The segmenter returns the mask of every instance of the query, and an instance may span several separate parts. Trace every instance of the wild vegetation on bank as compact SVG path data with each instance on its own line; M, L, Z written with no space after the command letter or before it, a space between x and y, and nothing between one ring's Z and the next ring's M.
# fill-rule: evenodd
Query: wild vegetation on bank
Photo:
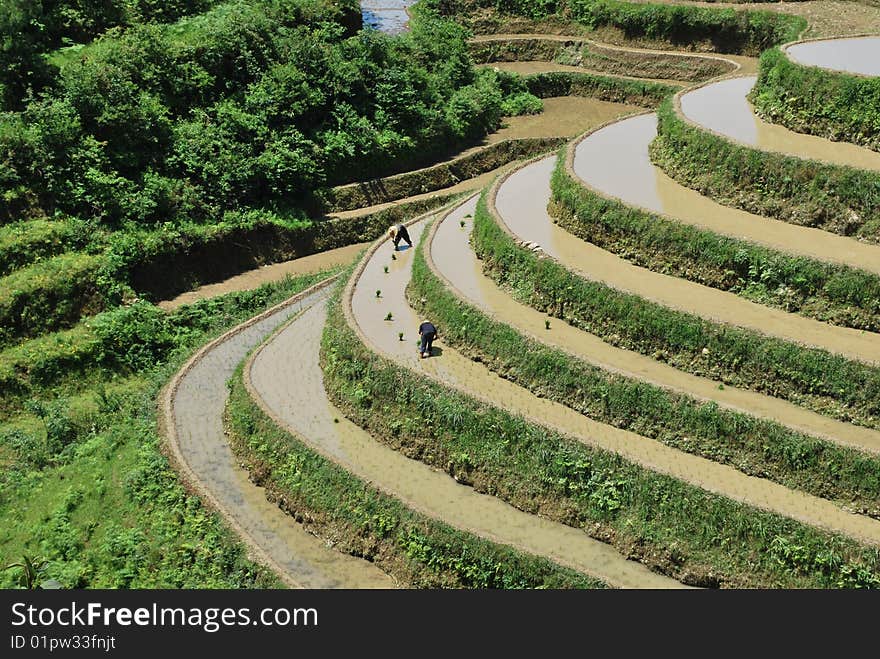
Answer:
M607 198L588 187L565 167L569 147L561 151L551 180L552 194L550 211L559 225L573 234L640 266L736 294L750 300L841 326L876 332L880 331L880 276L863 270L787 253L744 240L696 227Z
M364 345L347 324L338 303L331 308L322 343L323 381L331 399L353 422L407 455L447 472L458 481L502 499L527 512L539 514L583 530L655 570L693 585L708 587L860 587L880 585L880 566L876 552L852 541L733 501L631 463L615 454L592 447L467 396L377 355Z
M231 392L225 419L234 452L246 464L252 479L282 502L286 512L306 521L307 529L321 537L333 538L334 549L373 561L404 586L419 588L605 588L603 582L541 558L483 539L412 510L402 501L367 483L308 446L303 440L276 425L249 396L244 384L241 366L231 381Z
M518 300L598 336L616 346L640 352L687 372L785 399L818 412L873 428L880 428L880 369L818 349L810 348L748 330L703 319L618 290L603 283L587 279L548 258L539 258L530 250L517 244L499 225L488 209L484 197L476 209L472 239L475 251L482 260L484 271Z
M426 6L435 7L443 15L451 16L480 32L504 32L506 17L518 17L532 21L578 26L586 33L610 29L618 32L630 42L644 40L656 45L667 44L677 48L743 54L756 56L769 47L797 39L808 24L803 18L772 11L677 4L630 3L617 0L544 0L538 3L531 0L423 0Z
M196 349L218 334L331 274L323 272L187 305L170 314L144 302L101 314L72 330L29 341L0 353L0 388L4 393L0 409L0 554L3 567L26 556L42 566L42 578L58 580L65 588L242 588L280 586L276 576L248 561L243 545L214 514L184 489L162 452L154 402L161 387ZM0 586L8 588L18 584L19 570L0 571Z
M817 135L834 140L848 141L880 151L880 78L850 74L800 64L793 61L779 48L771 48L761 55L758 79L749 96L757 112L769 121L781 124L795 131Z
M739 144L685 121L674 108L672 100L667 100L659 106L657 138L650 145L651 159L675 180L723 204L743 209L749 212L872 242L880 242L880 173L826 163L758 149Z

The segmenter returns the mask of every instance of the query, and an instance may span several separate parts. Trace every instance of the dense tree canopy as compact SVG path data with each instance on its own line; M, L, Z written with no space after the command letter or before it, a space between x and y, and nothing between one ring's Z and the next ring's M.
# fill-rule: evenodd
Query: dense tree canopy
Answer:
M316 188L371 177L422 165L499 126L505 96L525 91L512 77L474 68L467 53L463 28L425 12L413 20L411 33L393 38L368 29L354 34L344 20L344 7L334 16L307 0L239 1L175 25L138 24L128 29L113 28L67 63L54 81L18 113L7 113L0 118L0 187L4 193L0 217L7 221L57 212L96 219L112 225L207 219L226 209L242 206L300 206Z

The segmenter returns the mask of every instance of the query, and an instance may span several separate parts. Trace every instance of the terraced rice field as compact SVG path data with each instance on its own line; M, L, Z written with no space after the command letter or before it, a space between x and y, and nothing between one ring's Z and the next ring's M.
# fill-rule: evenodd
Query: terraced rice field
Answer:
M734 587L837 587L880 586L880 423L876 410L880 336L853 323L831 321L807 308L787 308L666 263L636 238L615 236L565 204L581 198L643 214L652 222L724 238L745 252L756 246L781 258L799 258L872 277L880 276L880 248L876 243L727 206L679 183L651 160L650 146L657 133L657 114L623 108L624 118L596 117L595 126L557 151L517 164L438 210L407 220L414 245L396 252L387 240L376 241L340 281L329 281L205 347L167 389L164 404L170 439L183 472L232 522L257 555L293 585L354 588L408 586L390 547L394 530L354 542L314 510L298 510L301 473L283 479L280 454L249 455L246 441L230 450L223 424L228 379L232 378L260 412L307 450L420 516L476 538L587 576L593 585L627 588ZM758 119L746 97L755 81L755 61L737 57L723 77L695 83L675 96L674 109L688 124L749 148L870 171L880 169L876 151L794 132ZM440 327L432 358L419 360L416 330L424 316ZM850 40L835 42L828 68L847 69L842 53L854 43L880 61L877 47ZM247 464L254 479L271 483L271 498L301 523L266 502L262 489L244 479L240 464ZM823 375L832 380L831 366L853 376L852 390L824 387ZM519 63L510 67L566 71L553 63ZM811 64L823 65L824 43L813 42ZM783 368L760 362L777 353L790 360ZM707 254L694 253L689 263L702 264ZM746 345L737 357L724 353Z

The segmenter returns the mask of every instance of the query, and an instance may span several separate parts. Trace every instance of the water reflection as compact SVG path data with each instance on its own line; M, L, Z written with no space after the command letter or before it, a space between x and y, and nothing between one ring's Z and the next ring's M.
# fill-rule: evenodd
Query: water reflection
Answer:
M362 0L361 5L364 26L390 34L398 34L405 31L408 26L409 16L406 9L410 7L418 0Z
M856 38L809 42L792 46L787 49L791 58L800 63L830 69L873 76L880 76L880 37L864 37Z

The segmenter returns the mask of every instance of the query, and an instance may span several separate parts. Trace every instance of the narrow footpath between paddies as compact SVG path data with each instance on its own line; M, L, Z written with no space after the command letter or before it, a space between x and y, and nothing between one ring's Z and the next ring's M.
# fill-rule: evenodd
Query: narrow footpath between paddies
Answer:
M831 263L843 264L880 275L880 245L867 243L821 230L765 217L722 205L675 181L650 161L649 145L656 135L656 113L646 113L615 122L587 134L576 143L571 170L587 186L606 196L684 224L703 228L719 234L741 239L794 255L800 255ZM543 171L537 167L530 176L544 178Z
M767 480L746 475L731 467L680 451L654 440L592 420L565 406L537 396L528 390L500 377L482 365L470 360L448 345L441 345L442 353L436 358L420 360L412 341L421 320L409 305L404 292L411 273L413 249L397 252L395 261L390 259L392 249L389 244L366 256L367 260L352 290L351 307L354 322L371 349L417 372L453 387L468 395L576 439L585 444L618 453L634 463L692 484L711 492L824 529L880 546L880 521L847 512L826 500L789 489ZM418 242L427 223L423 221L408 228L413 241ZM397 334L402 331L410 340L400 341ZM393 321L383 320L390 311ZM381 298L374 295L377 289L381 290Z
M359 243L314 254L286 261L269 264L241 273L219 282L207 284L181 294L170 300L160 302L156 305L168 312L186 304L191 304L199 300L214 297L228 293L255 289L264 284L281 280L287 276L297 276L315 273L335 267L349 264L357 257L358 253L367 247L370 243Z
M388 575L370 562L343 554L328 547L266 498L265 490L251 483L231 451L223 427L223 415L228 393L226 384L238 365L250 351L286 320L326 298L330 287L308 291L240 325L199 351L181 370L164 391L161 399L165 430L173 457L184 480L197 491L206 504L216 509L239 535L257 559L270 566L289 586L311 588L394 588L395 584Z
M758 79L754 76L732 78L707 84L679 96L681 112L686 119L703 128L749 146L797 157L873 171L880 171L880 153L848 142L833 141L820 137L792 131L779 124L767 123L755 114L754 108L746 97Z
M320 341L326 318L326 306L319 303L287 325L260 349L245 375L258 404L309 446L372 485L400 500L414 510L485 538L545 557L562 565L599 578L614 586L626 588L681 588L686 586L675 580L652 572L642 564L627 559L610 546L589 537L583 531L523 512L494 497L480 493L453 480L449 475L410 458L381 443L346 418L329 400L323 386L323 376L319 361Z
M591 69L586 67L561 64L539 60L520 60L518 61L509 61L495 62L479 65L485 68L493 68L523 75L528 75L540 73L567 72L612 77L627 80L649 82L687 87L693 86L693 82L668 78L651 78L617 74L612 75L600 70Z
M466 221L466 229L458 224L465 216L474 212L476 201L476 196L442 217L425 252L428 262L460 298L483 310L498 320L545 344L564 349L573 355L603 369L694 397L699 400L714 401L723 407L775 422L798 431L870 453L880 454L880 431L844 422L813 412L784 400L756 392L731 386L719 389L718 382L691 374L639 353L610 345L597 336L576 328L561 321L555 322L552 333L545 330L546 315L513 299L485 274L469 243L472 224Z
M868 363L880 363L880 335L873 333L832 325L748 301L738 295L639 267L620 257L570 234L555 224L546 210L550 197L550 177L555 164L555 157L549 157L528 164L502 179L490 192L488 200L490 210L494 207L511 232L520 239L537 243L544 251L567 267L588 279L605 283L617 289L705 319L741 327L808 346L812 346ZM593 153L579 149L575 167L583 160L591 160L591 171L599 170L603 163L597 163ZM846 240L823 232L823 241L814 241L815 251L820 252L835 239ZM873 246L873 250L880 255L880 246ZM873 269L880 271L880 258ZM631 185L637 187L643 182L636 180ZM699 199L705 199L695 192L689 191ZM786 225L794 230L804 228Z
M681 51L662 49L640 48L593 40L583 36L556 34L532 33L499 33L476 35L470 39L470 43L487 43L498 41L507 43L519 40L527 41L536 40L540 41L577 42L594 45L604 49L629 53L644 53L649 55L680 56L684 62L687 59L709 59L726 61L734 63L737 67L736 72L744 75L754 73L758 67L758 58L744 55L724 54L704 52ZM583 72L583 68L577 67Z

